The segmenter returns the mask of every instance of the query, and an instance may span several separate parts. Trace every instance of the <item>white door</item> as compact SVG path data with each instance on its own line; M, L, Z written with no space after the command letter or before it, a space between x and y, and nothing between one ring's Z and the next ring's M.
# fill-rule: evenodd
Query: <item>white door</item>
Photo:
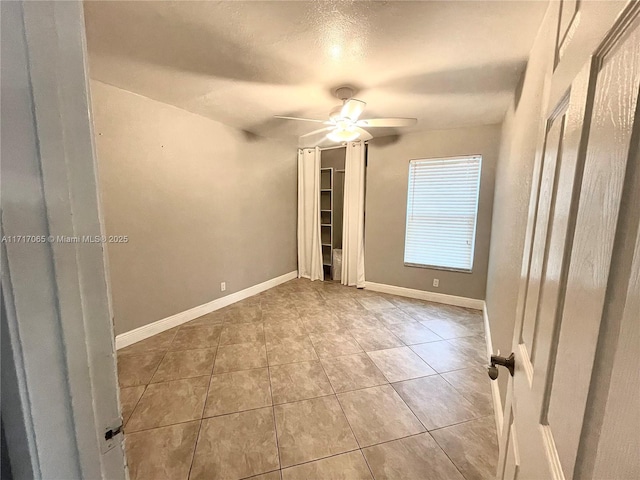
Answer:
M621 235L621 226L639 211L628 205L633 189L622 187L637 181L638 169L628 167L630 155L636 155L631 142L637 143L640 127L636 111L640 84L640 17L638 8L630 8L614 27L592 59L582 70L548 120L543 157L535 172L531 206L531 222L527 236L523 271L524 289L520 297L514 336L515 374L509 381L501 443L498 479L568 479L581 477L575 473L584 434L585 416L603 318L610 313L608 308L618 300L614 297L627 286L618 280L614 286L611 265L624 253L613 245ZM636 261L631 268L638 274ZM633 272L623 281L628 284Z
M80 238L99 238L104 233L101 220L94 149L91 126L82 2L1 2L2 32L2 208L0 217L2 310L2 419L14 478L77 479L127 479L121 433L117 433L120 422L113 328L105 256L105 244Z

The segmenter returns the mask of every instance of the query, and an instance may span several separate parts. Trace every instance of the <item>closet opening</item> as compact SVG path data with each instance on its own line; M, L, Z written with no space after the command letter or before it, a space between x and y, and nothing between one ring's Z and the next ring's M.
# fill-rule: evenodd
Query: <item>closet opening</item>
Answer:
M346 145L321 149L321 174L320 195L321 237L324 275L325 281L341 281L342 250L345 172Z

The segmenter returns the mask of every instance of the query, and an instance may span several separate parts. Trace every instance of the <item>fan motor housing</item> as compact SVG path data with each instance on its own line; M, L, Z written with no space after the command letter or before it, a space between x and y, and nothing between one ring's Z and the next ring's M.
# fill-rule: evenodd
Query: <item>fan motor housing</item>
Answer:
M336 89L335 94L336 97L344 102L344 101L348 100L353 97L354 93L354 90L350 87L343 86Z

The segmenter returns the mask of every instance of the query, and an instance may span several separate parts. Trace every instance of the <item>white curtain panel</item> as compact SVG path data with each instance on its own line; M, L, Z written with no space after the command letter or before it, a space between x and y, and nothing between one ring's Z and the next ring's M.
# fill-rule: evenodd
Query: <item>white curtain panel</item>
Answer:
M308 278L312 280L324 280L320 226L321 222L320 215L320 150L317 146L314 150L307 148L298 151L298 229L297 233L298 247L298 277Z
M363 288L365 284L364 257L364 213L365 191L365 144L361 141L348 143L346 150L344 194L342 262L341 284Z

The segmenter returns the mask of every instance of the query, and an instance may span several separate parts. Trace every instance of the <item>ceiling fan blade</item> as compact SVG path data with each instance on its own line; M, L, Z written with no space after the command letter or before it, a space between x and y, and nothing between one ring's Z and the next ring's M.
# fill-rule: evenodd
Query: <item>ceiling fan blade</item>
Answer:
M324 120L313 119L296 117L284 116L278 115L274 115L275 118L290 120L292 120L305 121L319 123L328 124L330 123Z
M358 139L359 140L366 141L372 139L373 137L370 133L362 128L359 127L355 127L355 129L360 135Z
M356 121L365 109L366 103L360 100L354 99L353 98L346 101L343 106L341 110L340 116L344 118L348 118L352 121Z
M308 137L334 129L333 125L329 127L327 127L320 129L316 130L300 136L300 138Z
M359 120L355 125L362 127L402 127L415 125L417 123L417 119L413 118L378 118L374 119L367 119Z

